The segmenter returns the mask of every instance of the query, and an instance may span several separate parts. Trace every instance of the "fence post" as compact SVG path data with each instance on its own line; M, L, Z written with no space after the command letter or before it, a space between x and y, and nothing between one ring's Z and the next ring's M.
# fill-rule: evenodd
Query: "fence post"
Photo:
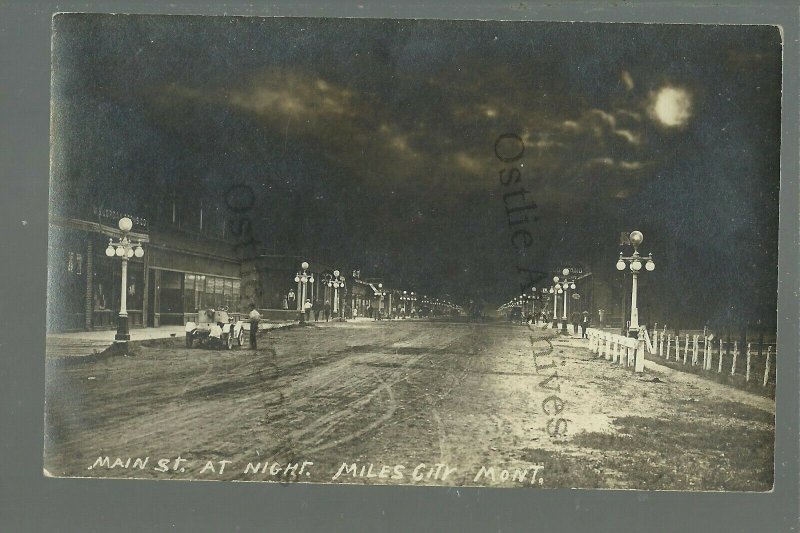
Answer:
M709 370L711 366L709 359L710 354L709 347L710 342L708 336L704 336L704 347L703 345L704 350L703 369L705 370Z
M638 339L636 342L634 354L634 359L633 364L635 373L641 373L644 371L645 351L646 349L644 339L644 329L645 328L641 327L639 332Z
M618 337L615 337L614 340L613 345L613 349L612 362L618 364L619 364L620 360L620 341Z
M734 341L733 346L732 364L731 373L732 376L735 375L736 366L738 354L738 341Z
M746 382L749 382L750 378L751 366L751 343L747 343L746 364Z
M772 346L768 346L766 358L766 362L764 375L763 380L763 385L765 388L768 382L768 379L770 367L770 362L772 350Z
M718 369L718 373L722 373L723 359L723 342L722 338L720 338L719 345L719 358Z
M672 334L668 334L666 352L666 360L669 361L672 341Z
M692 362L692 366L697 366L699 361L699 335L693 335L693 349Z
M675 360L677 363L680 359L680 338L679 334L676 334L675 341Z
M662 332L660 335L659 333L659 342L658 355L663 358L664 352L664 336Z
M683 360L683 361L684 366L687 362L687 358L689 350L689 336L688 332L685 336L685 342Z
M610 345L610 338L609 340L610 335L607 333L605 334L604 345L604 358L607 360L611 360Z

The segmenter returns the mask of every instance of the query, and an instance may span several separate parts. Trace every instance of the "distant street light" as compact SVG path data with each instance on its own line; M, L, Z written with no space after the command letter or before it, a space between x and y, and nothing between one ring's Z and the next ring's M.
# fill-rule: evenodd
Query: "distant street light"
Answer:
M382 289L383 289L383 287L382 283L378 283L378 289L377 293L378 299L378 307L377 311L378 315L378 318L382 318L383 298L386 294Z
M620 271L624 271L628 265L632 274L631 313L631 317L629 329L629 336L638 337L639 326L637 301L638 281L638 275L644 265L645 270L652 272L656 267L651 254L646 257L640 256L638 248L643 241L643 234L638 231L633 231L630 235L630 241L634 248L634 252L632 256L623 256L622 252L615 267Z
M345 278L341 275L339 270L334 270L333 275L327 274L323 277L323 281L328 287L333 289L334 293L334 299L332 308L334 313L338 313L336 317L341 321L345 320L344 319L341 306L342 299L339 296L339 289L345 287Z
M567 280L566 277L570 276L570 271L567 267L562 270L565 279L558 284L562 290L558 292L563 294L563 303L562 326L562 333L567 334L568 332L568 291L576 288L575 280Z
M557 311L558 295L564 292L560 283L560 278L557 276L553 276L553 286L550 287L549 292L553 297L553 322L552 326L554 330L558 328L558 316Z
M140 242L134 245L128 237L133 225L131 219L127 217L124 217L119 220L118 226L122 233L120 240L115 242L111 238L105 252L108 257L120 257L122 261L121 274L121 289L120 308L117 332L115 336L115 343L126 343L130 340L127 309L127 268L128 260L133 257L141 258L145 254Z
M304 306L306 301L308 291L307 286L308 282L313 284L314 280L313 274L307 273L307 269L309 268L309 263L305 261L301 263L301 270L297 272L294 279L298 286L298 292L299 296L298 301L298 309L301 313L300 322L305 323L305 310Z

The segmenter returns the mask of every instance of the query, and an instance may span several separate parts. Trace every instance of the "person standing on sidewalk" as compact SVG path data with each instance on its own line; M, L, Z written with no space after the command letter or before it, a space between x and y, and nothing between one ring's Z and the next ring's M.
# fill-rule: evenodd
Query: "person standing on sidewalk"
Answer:
M312 304L310 299L307 299L303 307L303 308L305 315L305 321L308 322L310 321L311 313L313 308L313 304Z
M251 310L249 314L250 330L250 348L255 350L257 347L257 334L259 322L261 318L260 314L256 308L254 303L250 305Z
M324 311L325 321L328 322L331 316L331 306L330 301L326 300L324 306Z
M576 311L572 313L571 317L571 321L573 325L573 329L574 335L578 335L578 329L581 319L581 314Z

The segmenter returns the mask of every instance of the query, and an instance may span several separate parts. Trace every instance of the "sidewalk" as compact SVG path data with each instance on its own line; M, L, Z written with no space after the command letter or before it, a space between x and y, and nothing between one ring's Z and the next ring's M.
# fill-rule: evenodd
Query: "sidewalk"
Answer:
M88 356L101 352L113 344L116 330L104 330L100 331L86 331L46 334L46 357ZM185 334L185 326L164 326L157 328L133 328L130 332L130 341L139 341L170 338L175 337L183 338ZM259 330L279 328L295 323L294 321L266 321L262 320L259 324ZM248 329L249 324L245 324L245 328Z

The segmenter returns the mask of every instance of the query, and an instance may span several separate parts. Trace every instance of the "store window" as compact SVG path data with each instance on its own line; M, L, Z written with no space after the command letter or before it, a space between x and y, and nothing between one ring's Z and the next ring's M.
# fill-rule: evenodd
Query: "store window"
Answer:
M184 301L183 308L186 313L197 311L196 300L195 285L197 276L194 274L185 274L184 283L184 289L183 293Z
M183 282L184 274L167 270L161 272L160 285L159 310L161 318L160 323L165 325L168 324L183 324Z

